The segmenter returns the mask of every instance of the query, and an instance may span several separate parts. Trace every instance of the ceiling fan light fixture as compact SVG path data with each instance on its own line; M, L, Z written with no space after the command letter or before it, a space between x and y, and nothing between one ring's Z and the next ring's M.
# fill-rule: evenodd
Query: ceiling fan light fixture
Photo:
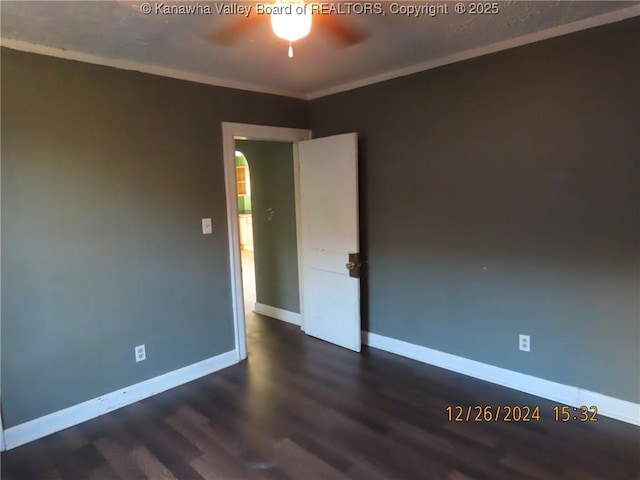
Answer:
M272 28L276 36L291 42L301 39L308 35L311 29L312 21L311 9L302 1L288 1L279 1L272 7L271 20ZM290 44L289 49L289 57L292 57L292 49Z

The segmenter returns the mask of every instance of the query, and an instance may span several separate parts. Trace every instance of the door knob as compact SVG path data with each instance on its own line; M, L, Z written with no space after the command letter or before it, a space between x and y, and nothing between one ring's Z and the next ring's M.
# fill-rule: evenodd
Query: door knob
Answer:
M360 272L362 264L359 253L349 253L348 259L348 263L346 263L345 267L349 272L349 276L353 278L360 278Z

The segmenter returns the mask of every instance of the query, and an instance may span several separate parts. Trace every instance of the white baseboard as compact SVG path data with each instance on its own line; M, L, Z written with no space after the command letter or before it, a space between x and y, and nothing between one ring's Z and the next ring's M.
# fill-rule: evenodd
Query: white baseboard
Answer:
M267 316L299 326L301 325L300 314L292 312L256 302L254 308L255 313L261 314Z
M237 363L238 359L236 349L222 354L139 383L131 386L81 403L7 429L5 433L6 448L11 449L81 423L117 409L186 383Z
M598 414L636 425L640 425L640 404L637 404L580 388L561 384L529 375L486 364L425 347L369 332L362 331L362 341L371 347L380 349L395 354L476 378L564 404L578 407L582 405L590 406L594 405L598 407Z

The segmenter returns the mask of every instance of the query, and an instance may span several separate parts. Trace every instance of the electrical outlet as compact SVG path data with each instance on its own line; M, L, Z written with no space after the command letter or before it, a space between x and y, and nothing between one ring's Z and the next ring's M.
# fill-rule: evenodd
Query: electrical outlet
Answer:
M138 362L146 360L146 351L144 343L143 345L136 346L134 350L136 363L137 362Z
M528 335L524 335L520 334L519 337L519 350L523 351L530 352L530 336Z

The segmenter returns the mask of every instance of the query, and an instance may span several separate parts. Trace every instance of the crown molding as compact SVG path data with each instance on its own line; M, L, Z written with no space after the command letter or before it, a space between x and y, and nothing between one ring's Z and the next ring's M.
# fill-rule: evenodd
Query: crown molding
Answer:
M136 62L116 59L60 48L46 46L4 37L0 38L0 46L15 50L121 69L216 86L276 95L306 100L312 100L397 78L509 49L624 20L640 15L640 4L630 7L551 28L512 39L468 50L399 69L394 70L304 94L297 92L268 87L262 85L239 81Z
M357 80L307 94L304 99L311 100L347 91L428 70L470 59L494 53L560 36L628 19L633 17L640 16L640 5L627 8L554 27L530 34L453 54L418 64Z
M137 62L111 58L65 49L36 44L19 40L2 37L0 41L0 46L15 50L93 64L125 70L133 71L215 86L302 99L306 99L305 95L295 92L267 87L261 85L184 71Z

